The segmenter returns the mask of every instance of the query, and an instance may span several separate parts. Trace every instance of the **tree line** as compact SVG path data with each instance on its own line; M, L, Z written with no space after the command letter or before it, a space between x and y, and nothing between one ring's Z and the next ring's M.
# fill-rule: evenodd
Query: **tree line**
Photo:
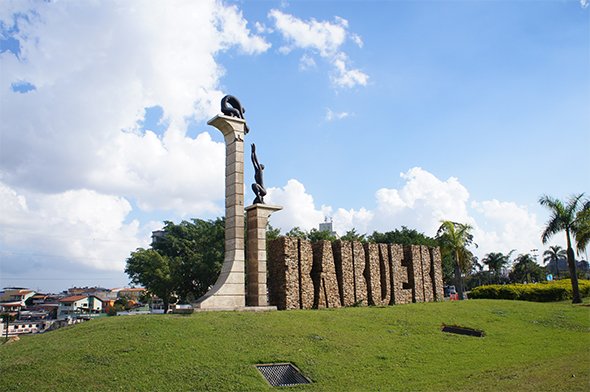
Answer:
M125 270L133 284L141 285L163 300L165 309L173 302L190 303L206 293L215 282L220 272L224 258L224 217L213 220L194 219L176 224L167 220L159 235L154 237L149 249L140 248L131 253L127 261ZM360 234L354 228L338 238L342 240L381 243L414 244L441 248L444 281L448 284L453 283L456 287L460 298L463 299L465 290L482 284L539 281L544 279L547 271L539 265L531 254L520 254L511 262L513 251L506 254L495 252L487 254L480 261L469 248L476 247L471 225L446 220L442 222L435 236L430 237L416 230L405 227L386 232L375 231L371 234ZM567 249L562 249L558 246L551 246L543 254L545 262L557 264L565 256L572 281L574 303L581 302L577 278L578 274L574 251L574 246L579 254L586 249L590 236L590 201L580 194L572 196L566 203L548 196L541 196L539 203L549 209L551 214L541 237L544 244L555 235L563 231L566 235ZM332 241L338 239L334 233L313 229L307 232L296 227L284 234L288 236L302 238L312 241L328 240ZM267 239L271 240L281 235L280 230L269 225L267 229ZM510 273L504 273L512 262ZM557 269L556 277L560 277Z

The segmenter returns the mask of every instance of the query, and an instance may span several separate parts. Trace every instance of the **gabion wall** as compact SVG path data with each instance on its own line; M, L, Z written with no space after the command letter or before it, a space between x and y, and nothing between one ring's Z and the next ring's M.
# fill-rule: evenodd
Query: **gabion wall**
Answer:
M364 305L390 305L414 302L443 301L443 285L440 249L419 245L409 245L364 243L349 241L322 241L314 243L293 237L282 237L268 242L268 281L269 303L280 309L304 309Z

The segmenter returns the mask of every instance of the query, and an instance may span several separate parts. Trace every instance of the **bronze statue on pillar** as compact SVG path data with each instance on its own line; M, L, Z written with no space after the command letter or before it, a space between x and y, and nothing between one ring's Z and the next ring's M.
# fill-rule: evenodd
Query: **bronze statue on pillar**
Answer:
M239 119L245 120L244 113L245 113L245 109L237 98L231 95L227 95L222 98L221 103L221 110L223 114L232 117L241 118ZM244 126L244 134L246 134L250 131L246 123Z
M252 184L252 189L256 196L252 204L265 204L263 199L267 192L264 186L263 179L263 175L264 165L259 163L256 154L256 148L254 142L251 146L251 157L255 172L254 179L255 177L255 183Z

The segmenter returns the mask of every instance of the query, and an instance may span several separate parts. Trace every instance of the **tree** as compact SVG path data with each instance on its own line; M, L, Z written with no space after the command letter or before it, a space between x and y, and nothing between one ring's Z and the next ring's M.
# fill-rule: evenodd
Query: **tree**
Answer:
M179 224L166 221L163 230L163 234L155 238L152 244L152 249L139 249L128 258L125 271L134 283L140 284L163 300L165 309L168 309L168 305L175 296L179 296L181 301L188 302L198 298L206 293L210 286L214 284L220 272L224 257L225 222L223 218L207 221L195 218L191 222L183 221Z
M214 220L208 220L194 219L190 222L184 221L178 224L166 221L163 230L165 234L152 244L152 248L162 255L172 258L174 267L171 271L175 287L175 291L182 302L189 302L203 296L215 282L221 270L224 258L225 218L218 218Z
M275 228L269 223L267 224L266 233L266 237L267 241L273 240L278 238L280 235L280 230L279 228Z
M472 259L471 271L469 271L469 275L465 278L465 289L470 290L476 287L483 285L491 284L491 276L490 271L483 271L484 264L480 263L478 258L474 256ZM453 264L452 258L450 261L451 265Z
M361 234L357 233L355 228L353 228L345 233L340 239L344 241L351 241L366 242L365 235L366 234Z
M140 248L131 254L127 261L125 272L130 278L133 283L142 285L152 293L163 300L165 312L167 311L169 304L173 298L173 294L175 286L171 271L172 269L170 258L162 255L153 249L146 249Z
M306 239L308 236L309 235L298 227L295 227L285 234L285 236L290 237L294 237L302 239Z
M330 232L326 231L319 230L314 228L309 232L301 230L299 227L295 227L284 235L288 237L293 237L308 240L312 242L316 242L324 240L333 241L338 238Z
M512 282L527 283L543 281L546 271L539 265L535 261L533 257L529 254L521 254L515 259L515 263L512 270L509 275Z
M471 272L474 273L478 273L483 272L483 268L484 264L480 263L478 257L474 256L472 262L472 268Z
M400 228L393 231L382 233L375 231L367 238L370 242L391 244L392 243L404 245L425 245L431 247L437 247L439 244L436 239L427 236L413 229L408 229L405 225Z
M464 294L462 276L462 271L469 271L471 262L473 258L472 253L466 248L472 244L477 246L473 241L473 235L471 234L472 226L465 224L458 223L450 221L443 221L437 232L436 237L441 247L443 253L452 256L454 263L454 268L455 280L459 296L459 299L464 299Z
M482 260L483 263L488 266L489 271L494 274L495 279L496 283L500 283L500 277L502 268L506 267L509 264L511 255L515 251L513 250L506 255L500 252L492 252L486 255Z
M338 238L335 235L328 231L320 230L314 228L307 234L307 238L312 242L316 242L324 240L330 241L334 241Z
M577 214L578 228L575 233L575 238L577 245L577 251L579 255L585 250L590 242L590 207L586 204L582 210Z
M548 250L544 250L543 257L544 264L550 265L548 264L554 263L555 267L555 273L557 278L559 278L559 261L567 258L566 251L560 246L550 246Z
M575 258L572 241L572 237L578 241L578 250L581 245L585 247L584 238L584 233L588 223L586 218L590 207L590 201L582 199L584 194L582 193L577 195L572 195L566 205L559 199L544 195L539 199L539 203L550 210L550 217L541 236L542 241L545 245L552 236L559 232L564 231L566 235L567 250L566 252L572 287L573 295L572 303L582 303L579 290ZM580 245L580 239L583 241Z

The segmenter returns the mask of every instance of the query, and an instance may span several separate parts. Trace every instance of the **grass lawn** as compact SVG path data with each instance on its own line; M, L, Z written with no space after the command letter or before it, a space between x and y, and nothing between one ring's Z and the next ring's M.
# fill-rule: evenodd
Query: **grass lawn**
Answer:
M22 337L20 341L0 346L0 391L247 391L272 390L253 365L260 363L292 362L314 382L310 385L287 388L292 390L355 391L577 391L585 391L590 389L590 306L565 303L540 303L498 300L469 300L453 302L414 304L379 308L367 307L310 311L288 311L263 313L233 312L198 313L190 316L158 315L105 318L44 334ZM441 333L442 323L460 325L486 331L483 338Z

